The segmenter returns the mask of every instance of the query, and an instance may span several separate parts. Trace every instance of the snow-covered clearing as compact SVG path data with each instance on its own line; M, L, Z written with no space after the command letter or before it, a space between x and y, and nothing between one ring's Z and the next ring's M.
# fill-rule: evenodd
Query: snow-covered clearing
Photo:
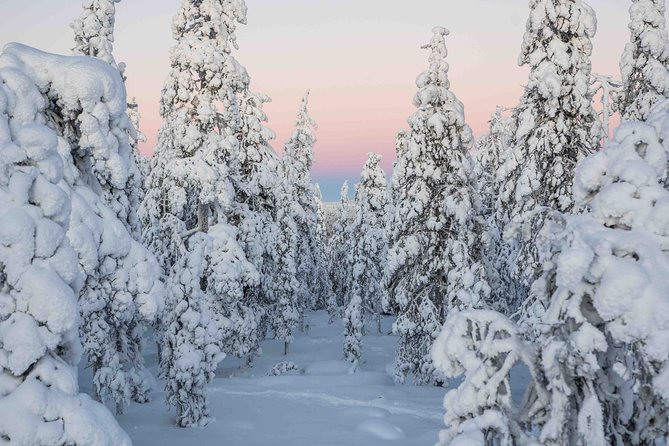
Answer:
M342 360L342 327L339 319L329 326L326 312L308 314L310 328L307 334L297 333L288 356L283 356L283 343L271 340L263 342L263 352L250 369L241 361L227 357L219 366L217 377L209 387L209 401L213 421L204 428L179 428L174 426L174 413L165 406L162 381L158 383L151 403L141 405L133 403L118 420L136 445L190 445L263 446L271 445L310 446L368 446L381 445L422 446L434 444L443 425L442 399L446 389L427 386L396 386L391 377L397 338L391 335L376 335L376 326L363 340L363 363L359 372L349 373L350 365ZM267 376L275 363L290 360L299 366L300 372L279 376ZM155 348L151 342L147 351L147 362L153 374L159 375ZM82 370L82 388L89 391L89 375ZM383 333L391 331L392 319L383 319Z

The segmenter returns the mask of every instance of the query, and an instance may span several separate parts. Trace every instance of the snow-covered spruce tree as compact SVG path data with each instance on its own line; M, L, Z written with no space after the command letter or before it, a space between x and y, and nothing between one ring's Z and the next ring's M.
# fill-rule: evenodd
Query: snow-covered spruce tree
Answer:
M381 330L381 319L383 296L386 292L383 282L383 274L386 262L387 250L385 235L385 228L388 199L387 180L380 165L381 155L370 153L362 171L360 182L356 186L355 206L356 210L355 219L350 226L351 247L347 261L350 266L351 277L349 287L350 291L344 316L344 330L345 334L344 349L345 358L357 365L359 363L362 349L362 337L365 323L372 319L376 321L379 334Z
M109 64L120 72L124 82L125 63L116 64L113 54L115 15L115 4L121 0L83 0L83 10L81 14L71 25L74 31L75 46L72 55L96 57ZM133 99L133 104L129 103L127 113L130 120L124 129L129 138L130 149L134 162L125 167L128 168L126 184L122 193L115 193L111 190L105 192L113 199L114 209L130 230L134 238L138 240L142 237L137 212L143 197L143 188L144 178L142 170L146 162L139 152L139 143L144 136L138 132L139 116L136 103ZM97 155L104 157L103 152ZM102 183L103 188L107 187Z
M202 281L205 280L206 254L210 249L211 239L204 234L198 233L189 238L187 250L174 267L169 279L166 315L163 321L164 329L161 352L161 367L163 375L166 379L166 396L168 404L176 408L177 412L176 424L181 427L199 426L207 424L209 414L207 404L206 386L213 379L218 363L225 357L217 338L218 333L206 298L202 289Z
M386 228L388 205L388 187L385 173L380 165L381 155L370 153L363 169L360 181L356 187L355 205L356 211L355 219L350 226L351 248L349 252L350 258L352 284L358 284L362 307L363 322L367 323L371 319L376 321L379 334L383 300L386 291L383 281L383 275L386 263L387 254Z
M396 380L403 383L407 375L413 374L417 384L434 383L438 378L431 363L430 348L444 320L445 313L452 308L482 307L489 291L482 266L476 260L480 235L475 219L479 200L473 178L472 162L468 154L473 142L471 130L465 122L463 105L449 89L447 55L445 40L448 31L437 26L430 43L424 47L430 50L429 69L417 77L418 91L413 102L418 110L409 119L410 128L402 158L397 161L394 183L396 198L395 207L391 222L387 277L390 300L397 303L400 312L392 330L400 336L396 362Z
M68 231L79 232L79 228L70 223L71 199L79 193L66 179L65 159L58 150L66 146L47 119L49 102L42 92L33 72L49 65L50 55L40 53L43 64L23 64L20 59L23 53L34 51L18 45L8 45L0 59L0 382L0 437L5 444L74 445L131 445L130 440L104 406L79 393L77 377L77 365L81 357L81 346L78 332L79 314L77 301L84 279ZM90 71L91 78L96 78L97 72ZM59 58L61 64L70 59Z
M533 421L540 432L541 444L553 445L632 444L653 444L669 435L669 414L667 377L669 373L669 347L666 341L669 324L669 285L666 280L669 270L669 191L663 188L668 153L657 133L651 126L640 122L627 122L617 130L615 140L602 151L585 159L577 168L574 186L574 199L588 208L584 215L566 215L544 231L545 251L551 254L544 263L545 272L533 285L532 292L536 299L535 309L530 313L541 320L530 325L538 332L539 357L537 361L550 396L544 416Z
M497 208L508 212L511 223L505 230L512 248L510 261L519 284L527 288L542 271L532 239L543 225L547 214L539 210L546 208L569 212L574 207L570 191L575 165L579 159L597 149L600 137L599 122L592 104L592 92L590 88L592 39L596 31L596 17L591 7L584 0L530 0L530 13L518 63L529 66L530 72L528 82L514 114L515 134L512 149L498 172L500 190ZM518 298L511 299L522 300L524 292Z
M111 65L114 69L118 70L125 84L125 63L117 63L113 55L114 30L115 22L115 4L121 0L83 0L83 12L71 25L74 31L75 46L73 50L73 55L96 57ZM137 101L133 98L127 105L127 113L130 125L126 125L124 130L128 134L130 149L134 163L129 164L127 183L125 187L125 199L122 194L120 201L125 204L121 215L127 221L127 225L134 239L138 240L142 238L138 215L139 208L144 196L144 181L150 169L148 160L141 155L139 149L139 142L146 142L146 137L139 129L140 116ZM145 390L132 392L133 398L139 402L148 401L148 385L150 380L143 379ZM90 327L99 327L98 323L93 323ZM141 355L137 352L136 356L141 360ZM99 364L105 360L98 359ZM118 362L112 358L112 362Z
M459 386L447 392L444 401L446 429L440 432L439 446L460 445L511 445L530 444L520 421L526 414L517 414L513 404L510 373L515 364L522 363L529 367L531 379L528 388L538 389L539 401L546 402L546 393L537 386L535 360L532 350L525 345L514 324L498 312L487 310L467 310L450 313L432 349L432 354L435 366L448 378L464 377Z
M318 269L323 267L316 257L316 251L317 211L313 185L310 172L313 162L315 138L314 131L317 127L315 121L308 115L308 103L309 91L307 91L301 102L292 136L285 145L284 154L284 180L290 184L293 194L293 218L297 226L297 238L296 255L297 279L300 285L297 298L300 311L301 329L305 310L315 309L316 297L318 293Z
M206 396L206 386L213 378L218 364L228 353L240 358L249 355L258 343L257 317L254 311L242 303L245 291L257 285L258 279L256 270L245 258L244 251L238 246L236 229L226 224L217 224L203 232L197 231L178 248L180 254L178 263L173 267L168 284L168 305L165 318L160 361L162 373L166 380L167 402L177 409L177 425L182 427L199 426L208 423L208 412ZM200 227L205 228L206 224L201 222ZM207 216L200 214L200 219Z
M210 236L215 239L206 274L207 282L201 288L208 303L218 334L216 341L226 354L248 357L257 347L261 313L250 290L260 286L257 270L247 262L244 249L248 248L250 253L262 252L249 244L255 240L245 238L250 231L255 231L255 221L249 207L259 204L257 199L246 194L268 178L263 174L256 178L241 179L241 167L252 170L256 168L247 156L255 156L250 139L258 137L253 131L266 132L256 126L262 120L254 122L247 120L245 125L254 125L254 131L243 130L239 111L240 95L248 88L249 80L245 69L238 64L231 53L236 44L234 31L237 23L246 23L246 7L243 1L221 0L196 1L184 0L174 19L173 33L177 43L171 53L172 68L164 87L161 100L162 123L142 211L146 242L157 252L167 274L179 260L179 244L165 241L176 240L173 232L181 227L186 230L179 236L186 237L196 232L206 232L211 218ZM240 153L240 141L245 142L244 153ZM215 277L220 277L218 281L208 283Z
M244 251L238 244L238 229L227 224L220 223L209 228L209 234L213 241L212 250L208 254L208 268L206 272L206 285L203 286L213 311L213 316L219 328L219 341L222 349L226 354L239 358L247 357L255 353L259 343L259 331L260 315L253 303L248 300L248 289L253 289L259 287L259 275L254 265L247 261Z
M617 99L617 106L624 120L646 120L653 105L658 101L669 97L669 39L666 28L665 11L666 11L665 0L631 0L629 28L631 35L621 58L620 65L623 83L623 87Z
M322 196L320 185L316 183L314 188L315 194L317 222L316 239L317 259L319 266L317 270L316 283L318 284L315 308L322 309L326 309L330 317L331 323L338 314L338 307L332 284L327 266L328 262L327 254L328 240Z
M144 198L144 180L148 177L150 170L150 161L140 154L139 143L145 143L147 140L146 136L140 129L141 114L139 112L139 107L135 97L128 104L128 116L135 131L135 136L131 138L131 144L135 163L139 170L142 181L141 200Z
M652 109L651 113L646 122L653 126L666 149L669 151L669 99L657 103ZM669 159L666 168L666 172L661 181L666 189L669 190Z
M496 173L504 161L512 142L515 131L513 118L504 115L505 108L498 106L489 121L489 132L476 141L474 149L475 173L479 183L482 205L482 213L487 216L494 214L499 188L497 184Z
M326 224L322 190L319 183L314 183L314 198L316 202L317 216L317 232L316 230L317 240L319 245L324 245L327 241L327 237L328 237Z
M492 307L507 313L515 307L514 303L509 301L509 296L515 296L514 288L515 282L512 277L512 271L509 267L508 261L509 255L509 247L503 238L503 231L508 221L508 214L504 208L500 209L496 207L498 199L499 185L497 175L497 171L504 162L510 150L515 130L513 117L505 116L503 107L497 107L489 122L490 126L488 133L476 141L474 155L476 176L480 188L481 204L480 215L481 221L486 223L482 241L484 253L482 258L491 290L490 302Z
M345 233L349 239L345 244L346 249L342 257L343 263L334 267L341 268L348 274L342 278L342 289L346 291L343 308L342 321L344 329L344 341L343 345L344 359L352 363L355 369L359 368L362 352L362 341L365 319L363 304L363 286L356 279L355 262L360 253L357 247L357 241L353 238L355 234L353 230L358 217L358 210L357 201L359 197L360 184L356 184L356 200L354 204L354 220L348 224ZM341 190L343 204L344 193L348 194L348 186L346 182ZM360 268L358 275L365 272ZM358 256L354 255L354 251L358 251Z
M388 205L386 225L386 239L389 248L391 246L393 225L392 223L398 203L402 200L404 195L403 191L405 188L404 179L406 175L404 163L398 162L405 158L407 143L407 131L401 130L396 137L395 143L396 155L396 159L393 163L393 173L390 180L389 200ZM396 315L399 311L398 305L391 293L386 292L383 296L383 300L382 304L384 312ZM384 283L387 290L388 287L388 269L386 268L384 272Z
M284 342L284 354L288 353L289 344L293 341L294 330L298 326L300 318L300 311L298 301L298 293L300 285L297 279L297 272L296 251L298 243L298 226L293 217L297 204L293 201L294 196L292 186L287 180L283 159L280 166L282 180L279 184L277 191L277 206L275 212L275 219L279 229L276 247L277 264L278 268L273 279L274 286L269 309L269 321L275 338Z
M364 324L363 316L362 287L356 282L352 283L351 296L345 309L343 318L344 332L344 343L343 348L345 360L351 362L356 369L360 363L362 352L362 340Z
M144 241L157 256L165 273L169 272L178 259L165 235L171 231L172 216L183 223L189 231L198 225L197 210L200 204L213 212L214 222L223 220L232 207L235 195L231 177L239 163L239 142L237 138L240 122L237 94L242 92L248 84L248 75L230 53L236 45L235 34L236 24L246 22L246 7L243 1L223 0L184 0L173 22L173 36L178 41L171 51L171 70L162 91L160 111L163 119L147 185L147 192L140 211Z
M340 194L340 200L337 206L336 215L332 227L332 234L328 243L328 269L333 289L340 311L347 305L348 287L352 274L349 263L348 265L351 240L349 233L350 226L353 214L352 210L353 206L349 198L349 190L348 181L345 181L342 186Z
M115 401L119 412L128 400L146 401L149 388L140 348L144 325L155 321L162 308L162 287L156 261L146 249L131 237L123 213L118 213L118 197L124 196L128 173L134 167L125 130L128 126L125 91L120 74L106 63L89 58L54 56L16 44L6 46L4 57L8 64L30 76L48 106L42 119L58 133L59 153L63 159L64 181L77 193L72 195L69 227L67 235L77 253L84 283L79 295L81 318L80 329L87 360L94 372L94 388L98 398Z
M177 425L183 427L205 425L208 421L208 411L206 399L206 386L213 378L216 367L226 354L242 357L251 354L258 343L258 318L253 309L243 303L246 290L258 286L258 276L256 270L246 259L243 251L237 242L237 229L222 222L209 228L203 220L209 217L201 211L198 216L201 221L196 231L182 244L177 246L178 262L173 268L169 277L168 307L165 318L160 360L162 373L166 379L167 403L177 408ZM181 231L186 232L181 221Z
M298 241L298 228L295 221L299 209L294 200L294 187L287 179L285 160L278 159L269 142L275 135L263 125L268 119L261 108L263 103L270 102L266 95L248 93L241 101L241 125L240 170L237 189L238 196L236 205L238 209L246 205L246 211L239 214L252 223L245 232L240 225L248 259L257 267L260 274L260 287L252 289L251 301L255 304L258 313L263 315L259 325L258 341L264 336L267 328L271 328L276 338L285 342L286 353L298 320L297 292L299 285L296 279L296 252Z
M75 46L73 50L74 55L96 57L106 62L118 70L119 67L114 59L113 52L115 13L115 3L119 3L121 0L83 0L82 4L83 10L81 14L71 25L75 35Z
M276 136L273 131L266 127L267 117L262 108L263 104L272 101L269 97L246 89L240 99L240 122L239 135L240 143L238 172L235 176L236 197L230 222L239 228L239 241L248 259L256 268L260 275L259 286L246 290L246 300L258 319L259 331L255 337L259 342L264 337L268 323L269 309L272 303L273 290L276 285L274 279L280 267L276 252L279 235L279 229L275 219L277 203L276 190L279 184L279 159L269 142ZM253 347L248 360L252 361L259 348L259 343Z

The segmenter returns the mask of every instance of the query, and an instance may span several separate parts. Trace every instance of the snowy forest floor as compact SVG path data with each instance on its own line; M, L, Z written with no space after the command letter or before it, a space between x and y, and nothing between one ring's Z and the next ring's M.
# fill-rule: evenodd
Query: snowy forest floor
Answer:
M263 353L251 368L244 366L243 361L227 357L219 366L216 379L209 385L209 404L212 421L206 427L185 429L174 426L174 412L168 410L164 402L163 381L156 384L152 402L145 404L132 404L118 420L137 446L163 445L289 446L373 446L377 445L422 446L434 444L443 425L442 401L446 388L395 385L391 377L397 338L389 334L393 318L384 318L382 326L383 334L378 336L375 324L364 338L363 363L358 373L349 373L350 365L342 360L342 325L340 319L329 325L325 311L307 314L310 329L308 333L298 333L287 356L283 356L283 343L269 339L262 344ZM298 375L267 376L273 365L282 361L292 361L302 370ZM158 375L157 355L152 341L147 350L147 361L154 376ZM83 391L90 391L90 374L82 369L81 382Z

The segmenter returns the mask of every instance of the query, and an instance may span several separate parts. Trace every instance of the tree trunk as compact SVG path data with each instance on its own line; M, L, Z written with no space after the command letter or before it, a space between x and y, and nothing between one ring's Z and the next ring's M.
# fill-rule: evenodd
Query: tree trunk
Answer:
M197 212L198 224L198 228L200 232L207 233L209 229L209 208L207 204L200 203L198 206Z
M102 400L95 383L93 383L92 390L92 397L96 402L101 403L102 403ZM97 371L94 368L94 376Z
M289 342L285 341L284 344L284 355L287 355L289 351Z

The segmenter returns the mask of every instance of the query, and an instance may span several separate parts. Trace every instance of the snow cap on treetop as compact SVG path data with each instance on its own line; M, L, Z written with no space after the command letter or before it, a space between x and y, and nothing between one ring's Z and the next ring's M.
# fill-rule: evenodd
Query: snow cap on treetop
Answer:
M420 48L430 50L430 54L428 59L429 63L429 69L419 75L416 81L417 86L421 89L430 84L437 84L447 89L451 86L448 77L449 65L447 61L448 51L445 40L445 36L449 35L449 31L445 28L441 27L437 27L433 28L433 35L429 42Z
M301 101L300 108L298 113L297 122L297 127L306 122L311 128L318 129L317 123L308 115L308 110L310 91L311 90L307 89Z
M429 43L422 46L421 49L432 49L434 54L439 54L445 58L448 53L445 44L445 36L447 36L451 33L448 29L441 27L435 27L432 29L433 35ZM433 58L432 54L430 60Z
M447 28L437 26L433 28L432 31L435 35L447 36L451 33L450 32Z
M383 159L383 155L373 152L368 152L368 158L369 162L373 163L377 163L381 161Z
M348 200L349 196L349 187L348 180L345 180L342 185L340 192L340 198L341 202L345 202Z

